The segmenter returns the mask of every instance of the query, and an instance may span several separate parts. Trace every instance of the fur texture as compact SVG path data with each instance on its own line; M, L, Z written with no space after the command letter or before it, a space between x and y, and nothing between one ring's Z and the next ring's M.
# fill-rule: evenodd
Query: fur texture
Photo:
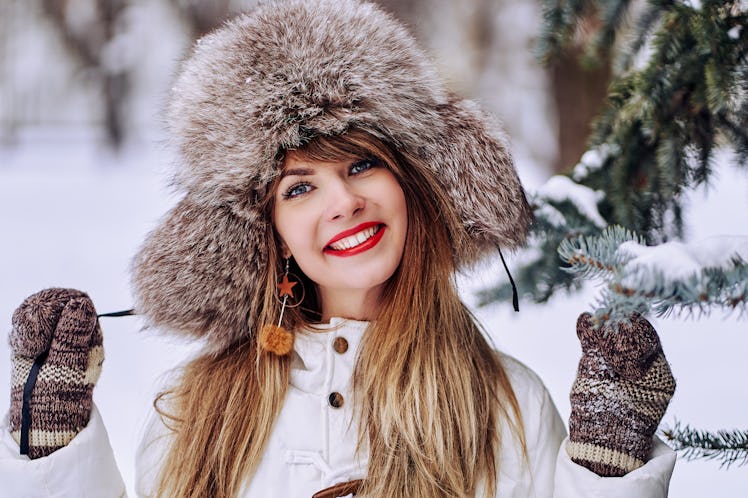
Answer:
M247 322L256 309L257 276L267 266L267 224L257 204L280 171L278 151L296 148L320 135L340 134L353 127L370 132L409 156L419 157L432 168L443 189L454 198L453 206L463 223L464 231L452 234L456 262L465 267L497 246L513 248L523 243L532 217L498 123L472 103L447 92L430 62L401 24L372 4L351 0L293 0L264 4L249 14L241 15L199 41L184 64L171 96L168 114L171 133L181 157L173 182L185 197L146 240L132 267L137 308L151 324L196 337L206 337L210 345L220 350L252 332L257 325Z

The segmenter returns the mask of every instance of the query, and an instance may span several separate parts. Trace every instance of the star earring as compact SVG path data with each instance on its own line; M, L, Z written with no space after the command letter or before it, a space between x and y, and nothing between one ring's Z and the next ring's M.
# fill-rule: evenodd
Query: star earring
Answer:
M283 315L287 307L292 308L300 305L304 298L305 294L303 283L297 276L289 272L290 258L286 258L284 274L281 279L277 284L278 293L277 297L281 304L280 316L277 325L267 324L260 330L259 342L260 346L265 350L280 356L287 355L292 350L294 335L282 326Z

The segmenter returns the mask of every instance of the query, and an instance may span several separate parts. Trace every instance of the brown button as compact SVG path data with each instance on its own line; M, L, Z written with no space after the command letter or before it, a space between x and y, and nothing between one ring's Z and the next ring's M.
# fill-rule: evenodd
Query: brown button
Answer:
M339 408L343 406L344 400L343 396L339 393L338 392L334 392L329 395L328 399L328 403L334 408Z
M333 345L334 350L338 353L340 354L344 354L348 349L348 342L344 337L340 337L340 336L335 338Z

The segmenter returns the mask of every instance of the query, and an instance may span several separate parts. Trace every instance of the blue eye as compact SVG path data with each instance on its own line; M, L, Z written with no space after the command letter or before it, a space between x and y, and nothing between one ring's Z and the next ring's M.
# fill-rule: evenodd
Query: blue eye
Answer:
M290 187L283 193L283 197L287 199L293 198L307 193L312 190L312 186L308 183L297 183Z
M362 173L371 169L376 166L377 162L373 159L366 159L355 162L351 165L350 170L350 174L354 175Z

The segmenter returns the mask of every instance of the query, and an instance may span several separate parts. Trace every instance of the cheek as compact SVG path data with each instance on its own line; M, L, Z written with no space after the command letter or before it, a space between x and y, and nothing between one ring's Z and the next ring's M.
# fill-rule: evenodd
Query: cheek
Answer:
M296 231L293 225L293 218L281 209L279 209L274 213L273 220L274 227L280 239L283 249L286 250L291 249L293 245L295 245L294 235ZM288 256L284 253L284 257Z
M314 223L309 217L308 210L284 208L276 210L273 217L273 221L275 229L279 236L284 250L284 258L293 254L297 260L301 259L306 254L310 252L314 239Z
M383 194L386 204L392 208L393 215L401 226L403 230L406 230L408 225L407 206L404 192L393 175Z

